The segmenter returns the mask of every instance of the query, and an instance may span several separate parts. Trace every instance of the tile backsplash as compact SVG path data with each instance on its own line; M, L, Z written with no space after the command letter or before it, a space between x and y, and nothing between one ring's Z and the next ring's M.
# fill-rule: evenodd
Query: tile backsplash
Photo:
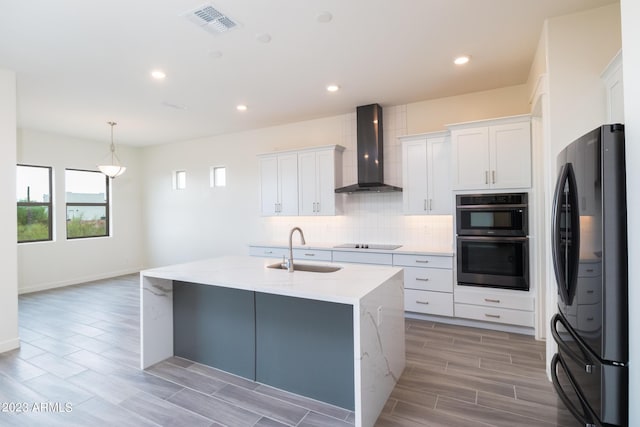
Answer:
M433 216L404 216L402 205L402 193L369 193L365 194L337 195L344 198L343 215L326 217L273 217L263 218L263 234L257 241L272 242L286 242L290 228L298 226L303 229L308 244L343 243L395 244L423 247L427 249L449 251L453 251L453 220L451 215ZM397 137L407 134L406 105L384 107L383 115L385 183L402 187L402 146ZM357 183L356 149L356 113L345 114L340 144L346 148L343 154L343 181L341 185Z

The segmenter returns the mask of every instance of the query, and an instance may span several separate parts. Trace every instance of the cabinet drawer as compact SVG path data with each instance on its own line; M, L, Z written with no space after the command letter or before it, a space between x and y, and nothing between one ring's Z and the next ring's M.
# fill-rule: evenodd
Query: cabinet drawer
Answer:
M455 313L456 317L499 323L516 325L530 327L534 327L534 313L530 311L525 311L502 308L497 308L481 306L455 303Z
M500 293L487 291L469 291L457 289L455 291L455 302L458 303L468 304L491 307L498 307L518 310L533 311L534 309L534 301L532 297L528 295L521 295Z
M249 255L252 256L272 258L282 258L283 255L288 257L288 249L282 248L267 247L251 246L249 250Z
M322 261L332 261L332 255L330 250L310 250L302 248L293 248L293 254L294 260L302 260L304 259Z
M421 255L413 255L393 254L393 264L397 266L420 267L451 269L453 268L453 257L445 256Z
M453 289L453 271L446 269L430 268L408 267L404 267L404 283L405 289L414 289L431 291L446 292L452 293Z
M601 276L601 263L595 262L591 263L589 262L579 263L578 277L592 277Z
M392 265L392 255L387 253L363 252L337 251L333 251L333 262L360 263L369 264Z
M577 330L584 332L595 332L602 328L602 308L601 304L578 304L577 309Z
M586 277L580 278L580 285L577 290L577 305L588 304L595 304L601 301L602 297L602 278L598 276L599 277Z
M453 316L453 295L449 293L434 292L418 290L406 289L405 292L405 311L407 311L444 316Z

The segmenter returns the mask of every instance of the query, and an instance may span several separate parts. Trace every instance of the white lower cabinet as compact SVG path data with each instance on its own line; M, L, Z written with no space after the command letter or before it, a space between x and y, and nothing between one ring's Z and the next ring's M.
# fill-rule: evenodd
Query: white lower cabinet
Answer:
M479 290L466 290L457 288L455 291L454 307L456 317L522 326L529 327L534 327L534 299L529 295L519 295L508 293Z
M288 250L285 248L277 247L255 246L251 246L249 250L249 255L252 256L262 257L269 258L280 258L283 256L288 256Z
M517 291L510 291L454 286L453 269L453 257L449 255L436 255L340 250L294 247L294 261L309 260L342 263L354 263L380 265L391 265L404 268L405 312L467 319L533 328L535 320L534 309L534 299L530 294ZM583 330L588 331L593 329L598 320L595 305L589 305L593 298L589 289L584 294L579 296L586 304L581 306L577 313L572 313ZM288 257L288 248L281 246L250 246L249 252L251 256L274 258ZM581 266L582 275L596 274L599 280L599 271L592 266Z
M336 262L369 264L388 265L392 265L392 254L388 253L364 252L338 251L333 251L333 261Z
M445 292L452 293L453 289L453 273L451 269L429 268L404 267L404 288L428 291Z
M456 317L478 320L499 323L529 327L534 327L534 317L533 312L502 308L455 303L455 313Z
M405 311L444 316L453 316L453 296L451 293L427 291L405 288Z
M393 266L404 267L405 311L426 314L444 316L453 316L453 258L449 256L443 256L408 254L393 254Z
M308 260L319 261L332 261L332 251L328 250L307 249L301 248L294 248L293 251L294 261L299 261L304 259Z

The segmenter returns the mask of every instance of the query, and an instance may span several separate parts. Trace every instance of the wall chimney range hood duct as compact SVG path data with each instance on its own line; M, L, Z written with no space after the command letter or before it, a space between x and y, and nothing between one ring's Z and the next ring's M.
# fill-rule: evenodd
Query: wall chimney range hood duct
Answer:
M384 184L383 128L383 123L382 108L377 104L372 104L357 107L357 163L358 183L336 189L335 193L342 193L387 192L401 192L402 188L390 185Z

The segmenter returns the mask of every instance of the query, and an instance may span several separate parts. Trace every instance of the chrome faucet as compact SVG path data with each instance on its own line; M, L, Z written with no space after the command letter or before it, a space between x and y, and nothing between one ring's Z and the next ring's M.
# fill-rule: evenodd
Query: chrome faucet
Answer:
M288 263L286 263L286 264L288 268L288 272L294 272L293 254L292 243L292 239L293 235L296 230L300 233L301 240L301 244L304 245L306 244L303 232L299 227L295 227L291 229L289 236L289 256Z

